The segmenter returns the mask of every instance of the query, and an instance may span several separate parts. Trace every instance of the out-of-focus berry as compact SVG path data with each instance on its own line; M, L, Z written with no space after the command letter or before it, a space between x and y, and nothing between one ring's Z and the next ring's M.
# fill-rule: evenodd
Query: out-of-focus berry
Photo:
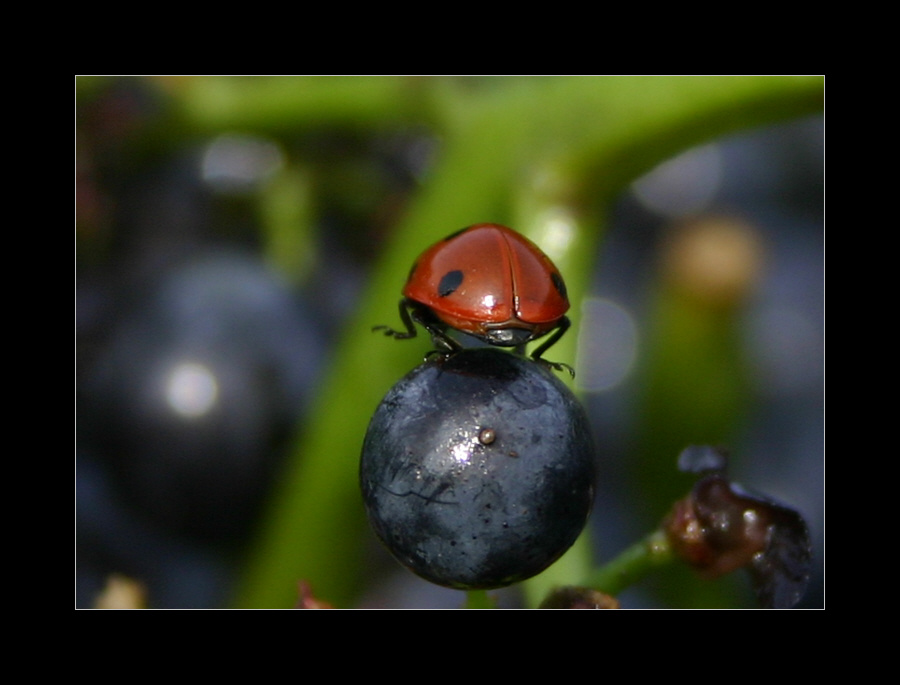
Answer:
M538 607L542 609L616 609L621 608L618 600L599 591L588 588L572 586L567 586L553 590Z

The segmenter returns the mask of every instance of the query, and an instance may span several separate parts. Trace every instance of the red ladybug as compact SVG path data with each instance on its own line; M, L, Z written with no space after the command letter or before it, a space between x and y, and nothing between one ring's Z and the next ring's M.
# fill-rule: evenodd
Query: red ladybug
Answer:
M541 359L541 355L563 335L571 324L565 314L570 307L563 278L551 260L531 241L509 228L498 224L482 223L457 231L424 251L413 265L404 288L399 310L406 331L398 331L385 326L374 327L399 340L416 337L415 321L430 333L439 352L451 353L463 348L460 343L448 336L447 329L454 329L481 339L493 345L515 347L521 351L526 343L552 332L551 336L532 353L532 358L559 369L571 367Z

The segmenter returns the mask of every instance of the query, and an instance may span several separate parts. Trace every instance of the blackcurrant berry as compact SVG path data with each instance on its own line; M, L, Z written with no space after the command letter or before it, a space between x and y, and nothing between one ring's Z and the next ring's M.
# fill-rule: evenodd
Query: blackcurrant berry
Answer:
M594 488L594 450L591 431L583 409L571 391L542 364L494 349L467 349L447 358L436 356L410 372L388 392L372 417L361 454L360 483L369 519L378 537L401 563L421 577L440 585L462 589L497 588L527 579L548 567L570 547L583 528L592 504Z

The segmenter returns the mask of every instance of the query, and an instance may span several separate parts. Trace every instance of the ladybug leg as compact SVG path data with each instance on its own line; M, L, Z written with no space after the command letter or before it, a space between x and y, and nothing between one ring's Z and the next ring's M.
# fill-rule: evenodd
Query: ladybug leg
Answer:
M463 349L463 345L447 334L445 325L441 322L426 308L412 304L410 308L410 318L424 328L430 335L436 349L428 353L425 358L427 360L436 355L447 357Z
M570 320L565 316L560 319L559 324L551 336L532 352L531 357L533 360L546 365L558 371L567 370L573 379L575 375L574 369L567 364L558 362L553 362L543 359L541 355L549 348L558 341L569 328L571 324Z
M423 323L421 324L429 331L433 343L437 349L431 352L428 356L436 353L446 356L453 354L463 349L461 344L446 334L443 329Z
M409 339L414 338L418 335L408 309L408 304L406 298L400 300L399 307L399 312L401 320L406 330L400 331L393 329L385 325L378 325L373 327L372 331L384 330L384 335L400 339Z
M427 330L431 337L436 349L428 353L427 358L436 355L446 356L457 352L463 348L461 344L446 334L443 327L423 310L404 297L399 304L399 314L405 330L396 330L384 325L373 326L372 331L383 330L385 335L400 340L410 339L417 337L417 330L413 324L417 323Z

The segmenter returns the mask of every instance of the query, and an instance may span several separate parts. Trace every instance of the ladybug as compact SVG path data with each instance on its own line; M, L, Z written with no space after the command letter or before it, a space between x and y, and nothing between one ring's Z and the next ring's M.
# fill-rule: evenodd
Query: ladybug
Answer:
M462 349L462 345L448 335L448 329L457 330L497 346L514 347L521 353L526 343L552 333L532 354L532 358L559 370L564 368L574 375L569 365L545 361L540 356L560 338L571 325L565 314L570 306L564 281L556 266L534 243L510 228L498 224L481 223L457 231L425 250L414 263L402 292L399 313L406 330L398 331L386 326L373 327L399 340L416 337L415 321L430 333L438 353L450 354Z

